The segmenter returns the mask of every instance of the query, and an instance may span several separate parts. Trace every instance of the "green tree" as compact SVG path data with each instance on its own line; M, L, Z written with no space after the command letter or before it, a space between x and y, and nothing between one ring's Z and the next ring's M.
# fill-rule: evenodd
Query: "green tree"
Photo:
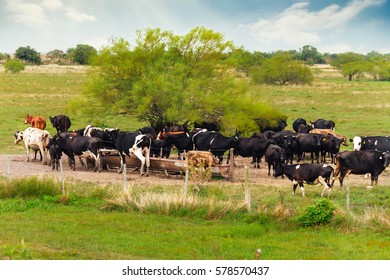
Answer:
M87 109L84 113L95 116L98 108L104 109L106 113L131 115L154 126L175 122L176 123L210 121L217 122L223 128L230 131L239 128L245 131L256 128L255 117L263 117L263 112L273 111L275 115L283 115L275 109L271 109L246 95L247 82L237 82L232 73L228 57L234 50L233 43L225 40L222 34L201 27L197 27L184 36L177 36L171 32L158 29L148 29L138 31L134 47L123 39L114 39L111 45L101 50L94 61L94 67L89 75L90 79L83 96L85 104L93 104L88 106L77 106Z
M29 46L25 47L20 47L16 50L15 55L16 58L20 60L34 64L40 65L41 64L41 60L40 53L39 53L34 49Z
M315 47L308 45L304 45L300 51L301 56L301 60L302 60L307 64L311 65L315 64L319 64L324 63L324 61L321 54L319 53Z
M364 55L352 52L346 52L348 53L339 54L335 60L333 61L331 65L336 67L340 69L343 75L348 78L349 81L352 81L353 77L358 76L358 77L362 75L363 73L367 71L369 66L366 59Z
M86 65L90 64L92 60L97 54L97 50L91 46L84 44L79 44L73 49L69 49L68 51L70 59L71 57L72 62L77 63L82 65Z
M256 52L252 53L248 51L241 49L237 49L229 58L229 63L231 63L237 70L242 72L248 77L253 69L256 67L260 66L265 59L263 55L259 52Z
M52 63L58 63L56 64L62 63L66 55L62 50L55 49L47 53L47 57L49 58Z
M300 61L293 60L291 54L287 52L279 52L263 62L262 66L254 73L253 72L252 78L255 83L266 84L279 84L283 85L288 84L310 84L314 81L314 76L309 68Z
M6 72L11 72L13 74L19 73L25 69L25 67L23 63L17 59L10 59L4 66Z

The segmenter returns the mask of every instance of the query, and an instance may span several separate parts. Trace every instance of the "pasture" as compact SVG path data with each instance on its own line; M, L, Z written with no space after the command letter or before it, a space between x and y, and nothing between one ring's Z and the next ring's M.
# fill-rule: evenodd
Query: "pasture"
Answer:
M129 174L128 182L131 197L139 199L135 208L133 202L122 195L122 176L113 171L104 171L98 175L86 170L64 171L66 182L66 195L60 193L59 174L37 162L29 163L24 162L24 147L13 143L13 132L24 129L23 119L27 113L46 117L64 114L71 116L73 130L91 123L68 108L68 102L73 98L79 96L86 77L85 70L68 68L60 71L37 68L15 75L7 75L0 71L1 153L1 166L0 195L12 185L35 185L40 186L49 184L58 192L27 195L4 196L0 197L0 258L43 259L253 259L257 247L263 250L262 259L390 259L390 239L388 233L390 226L390 175L387 169L379 178L379 185L370 191L366 189L369 179L352 175L346 179L351 188L351 210L345 208L345 191L335 185L330 201L336 209L329 224L307 227L300 226L298 219L306 207L311 205L320 197L322 186L305 186L307 196L302 198L298 189L296 196L291 196L291 183L286 179L273 179L266 176L264 160L261 171L250 169L251 212L247 213L243 204L245 191L243 165L250 163L249 159L238 159L234 183L215 178L202 184L200 193L194 196L204 204L196 209L181 207L183 180L181 175L168 177L163 174L152 174L146 178L139 178L138 173ZM390 83L364 80L349 82L332 69L323 67L315 70L317 78L312 86L250 86L249 94L253 94L277 107L288 116L288 130L296 118L301 117L312 120L322 117L336 121L336 131L350 138L356 135L390 135ZM94 116L98 125L118 127L124 130L133 130L145 125L128 116L108 116ZM7 180L7 155L11 155L12 181ZM153 195L172 200L171 204L155 202ZM56 132L49 122L47 128L52 135ZM19 179L22 177L34 176L33 179ZM223 205L217 205L215 201L223 201Z

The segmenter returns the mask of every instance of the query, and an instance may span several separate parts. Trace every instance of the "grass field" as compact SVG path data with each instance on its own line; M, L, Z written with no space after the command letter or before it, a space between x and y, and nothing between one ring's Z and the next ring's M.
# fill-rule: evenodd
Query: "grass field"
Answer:
M291 188L283 188L277 185L251 184L252 212L248 213L240 208L243 200L244 186L239 182L234 184L214 180L201 190L197 197L207 205L192 211L185 208L165 203L153 204L135 210L109 206L108 200L121 200L121 186L97 186L80 182L69 183L71 191L68 196L61 195L58 183L46 179L15 182L0 177L0 259L253 259L256 248L261 248L265 259L390 259L390 238L388 232L390 228L390 182L380 180L380 185L369 192L362 184L351 185L351 211L345 209L345 192L336 188L330 201L335 207L334 215L328 224L304 228L297 220L303 211L320 197L321 187L312 187L305 198L291 195ZM390 135L390 83L364 80L349 82L332 69L322 68L316 71L318 80L311 86L250 86L250 93L276 106L287 115L290 130L294 118L301 117L311 121L320 118L333 119L336 123L336 131L350 138L356 135ZM31 70L17 75L7 75L0 71L0 137L0 154L23 153L23 148L13 144L13 132L26 128L22 121L27 113L47 117L66 113L71 117L73 130L83 127L89 122L79 116L70 114L67 107L68 101L80 95L87 77L84 71L69 69L59 72ZM133 195L141 198L151 193L173 196L181 189L181 185L141 185L133 186ZM97 122L127 130L143 126L132 118L120 116L96 116ZM20 193L10 196L3 194L12 185L17 185L17 189L34 187L32 194ZM57 193L36 194L46 184L52 184ZM215 200L233 204L234 211L210 203ZM49 123L47 129L54 135L54 130Z

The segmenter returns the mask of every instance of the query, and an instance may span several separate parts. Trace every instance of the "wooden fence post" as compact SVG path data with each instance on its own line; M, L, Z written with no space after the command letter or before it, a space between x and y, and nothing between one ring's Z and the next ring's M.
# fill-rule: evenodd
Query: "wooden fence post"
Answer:
M234 150L232 147L230 150L229 156L230 154L229 163L229 168L228 177L228 181L233 181L233 177L234 163Z
M60 177L62 188L62 193L64 196L65 192L64 181L63 166L62 163L62 159L61 157L59 161L60 169Z
M186 199L187 195L188 183L189 172L189 168L188 166L186 167L185 176L184 188L183 197L183 205L185 208L186 204Z
M245 165L245 197L245 201L247 205L247 211L250 212L251 210L251 201L250 186L249 169L248 165Z

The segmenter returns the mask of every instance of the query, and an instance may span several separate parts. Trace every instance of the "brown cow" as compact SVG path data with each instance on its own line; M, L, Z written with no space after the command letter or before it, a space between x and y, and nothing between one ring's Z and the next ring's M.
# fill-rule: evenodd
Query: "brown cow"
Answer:
M31 127L40 128L38 129L44 130L46 127L46 122L44 117L40 116L32 116L28 114L27 115L24 120L24 124L31 124Z
M218 161L211 152L205 151L199 151L191 150L186 153L187 162L188 166L193 167L199 168L203 167L204 168L210 168L214 166L218 163Z
M313 129L308 133L313 133L320 134L325 136L329 134L332 135L338 139L342 141L342 143L344 146L348 146L348 142L345 140L347 140L345 136L341 135L330 129Z

